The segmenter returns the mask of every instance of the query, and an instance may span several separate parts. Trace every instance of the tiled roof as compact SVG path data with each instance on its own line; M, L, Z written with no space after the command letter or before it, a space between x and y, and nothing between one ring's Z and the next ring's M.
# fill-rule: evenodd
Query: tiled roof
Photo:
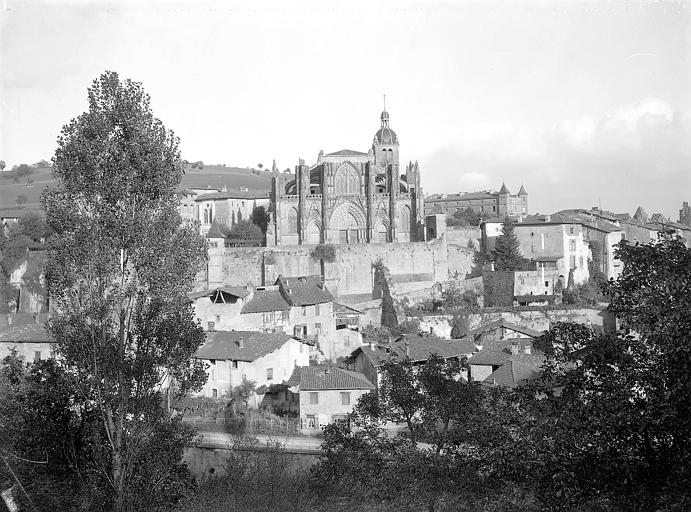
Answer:
M486 350L483 347L483 350L473 353L471 357L467 360L469 365L483 365L500 366L506 363L511 358L511 354L502 351Z
M402 358L405 354L405 342L408 341L408 356L413 362L424 361L428 360L432 354L436 354L443 358L459 357L473 352L476 350L474 345L466 340L452 340L444 339L433 336L406 336L398 338L393 344Z
M514 360L510 360L488 376L482 383L488 385L504 386L510 388L514 388L522 385L535 378L541 373L537 367L524 364Z
M302 306L333 302L333 297L326 286L322 281L321 276L285 277L280 276L277 281L281 289L286 295L289 302L292 306Z
M236 297L243 298L247 296L249 292L245 287L235 286L228 287L217 288L210 290L204 290L196 292L189 294L189 298L193 300L202 297L212 297L219 291Z
M358 315L362 313L362 312L354 308L338 303L334 302L333 310L334 312L334 316L338 318L340 317L347 316Z
M470 192L472 193L456 194L450 194L439 197L430 196L424 199L426 203L442 202L453 201L472 200L481 199L492 199L496 197L497 193L487 192Z
M406 355L406 341L407 345L408 357L414 362L427 361L433 353L445 359L467 355L475 351L475 346L467 340L461 339L450 340L426 335L406 335L398 338L391 343L386 342L374 343L374 350L369 344L361 346L352 352L348 358L355 357L361 352L365 354L374 362L382 362L390 358L403 359Z
M195 201L215 200L232 199L264 199L269 197L269 192L253 190L254 191L238 191L216 192L207 193L199 195L194 198Z
M342 150L331 153L324 155L325 156L366 156L369 154L357 151L347 149L343 149L345 150Z
M30 323L23 325L14 325L3 329L0 333L0 342L30 343L31 342L44 342L46 343L53 342L43 323Z
M215 331L206 333L207 341L197 350L196 357L200 359L209 359L249 361L253 361L278 349L293 337L287 334L275 333L266 333L250 331ZM242 339L243 348L239 346Z
M251 313L258 313L274 311L285 311L290 309L290 305L286 300L278 289L274 290L256 290L253 297L242 308L242 314Z
M538 331L509 322L504 319L500 319L480 326L467 332L464 336L474 336L502 327L533 337L537 337L543 334Z
M307 391L353 389L374 389L372 383L361 373L330 366L309 366L300 368L299 387L301 391Z

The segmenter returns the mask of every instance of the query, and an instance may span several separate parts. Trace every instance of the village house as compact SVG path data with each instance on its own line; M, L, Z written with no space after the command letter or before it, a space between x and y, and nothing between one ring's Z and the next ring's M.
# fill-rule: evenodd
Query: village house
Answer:
M486 386L501 386L511 389L522 386L535 379L540 375L540 368L534 364L530 363L526 364L518 360L512 358L498 368L482 381L482 384Z
M481 326L470 331L463 336L465 340L473 345L475 350L469 355L468 364L470 369L469 379L473 381L482 381L509 361L517 361L525 365L539 366L544 359L543 355L533 349L533 339L540 336L540 332L501 319Z
M7 315L14 323L5 325L0 328L0 361L14 351L27 362L34 362L55 357L54 351L52 347L52 340L44 325L45 315Z
M535 270L556 271L559 278L566 283L572 271L575 284L583 283L590 278L589 261L596 261L600 267L596 268L608 278L616 278L622 270L621 262L615 257L614 247L625 237L624 230L616 223L603 219L596 220L575 210L567 213L558 213L550 215L536 215L520 217L514 226L514 232L519 242L519 249L524 258L535 262ZM492 219L482 223L482 251L489 253L493 249L496 239L502 232L502 220Z
M359 322L357 310L340 305L336 313L333 297L319 276L285 277L279 276L274 285L258 287L224 287L197 292L190 295L194 303L195 314L207 331L238 329L254 331L288 333L299 339L308 340L321 352L321 356L333 360L344 355L346 345L356 346L358 336L354 334L337 334L336 323L338 318L341 326L357 327Z
M309 366L309 347L295 337L281 333L267 333L252 331L215 331L207 333L207 340L198 350L195 357L205 362L207 366L208 379L200 393L203 397L220 398L232 387L238 386L245 380L254 382L257 387L280 383L289 379L296 366Z
M425 333L415 335L403 335L390 342L368 343L354 350L343 362L350 370L363 374L377 388L379 384L379 367L385 360L401 360L408 357L415 366L423 364L434 354L446 359L460 359L473 353L476 349L472 342L465 339L444 339ZM466 374L461 375L466 378Z
M337 420L345 419L357 403L360 397L374 389L373 384L361 373L330 366L310 366L299 369L299 390L300 416L303 429L313 430Z

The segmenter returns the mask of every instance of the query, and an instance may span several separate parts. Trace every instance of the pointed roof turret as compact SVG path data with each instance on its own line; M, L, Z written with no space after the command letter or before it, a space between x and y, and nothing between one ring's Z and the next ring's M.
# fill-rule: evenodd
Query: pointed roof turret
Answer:
M276 161L277 160L273 159L272 169L272 173L277 174L279 171L277 166Z
M519 191L518 194L518 196L526 196L528 195L522 183Z
M639 206L636 211L633 217L633 218L639 222L643 223L647 223L648 221L648 217L644 209L640 206Z
M508 194L510 193L504 182L503 181L501 189L499 190L499 194Z

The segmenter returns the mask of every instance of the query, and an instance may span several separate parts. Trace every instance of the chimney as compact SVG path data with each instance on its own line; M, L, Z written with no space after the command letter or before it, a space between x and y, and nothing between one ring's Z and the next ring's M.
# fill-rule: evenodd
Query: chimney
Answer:
M545 222L550 222L551 220L551 216L548 214L547 213L544 217Z
M514 342L511 345L511 354L514 355L518 355L519 351L519 348L518 343Z
M238 345L240 349L244 348L244 341L243 337L240 337L238 341Z

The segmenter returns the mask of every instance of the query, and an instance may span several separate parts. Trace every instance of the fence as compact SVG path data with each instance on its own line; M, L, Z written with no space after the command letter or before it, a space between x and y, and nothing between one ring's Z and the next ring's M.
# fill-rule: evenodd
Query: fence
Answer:
M205 431L226 432L240 434L257 434L294 435L300 433L301 427L299 418L259 417L237 417L229 418L221 417L211 420L204 418L184 418L183 421L192 424L200 431Z

